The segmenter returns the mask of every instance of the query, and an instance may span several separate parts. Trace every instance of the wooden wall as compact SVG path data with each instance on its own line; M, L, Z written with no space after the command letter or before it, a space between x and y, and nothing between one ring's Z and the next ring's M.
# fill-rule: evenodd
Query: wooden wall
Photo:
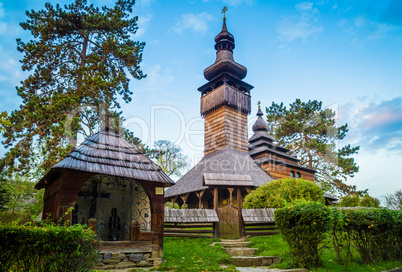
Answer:
M86 181L97 174L72 170L68 170L64 172L53 182L45 187L44 204L42 219L51 218L54 222L58 221L59 217L63 216L65 220L70 220L71 216L71 213L66 215L64 213L70 208L74 207L75 204L82 186ZM145 189L150 199L151 203L152 223L151 232L141 232L142 240L152 241L152 244L159 245L160 255L163 256L163 237L164 215L164 194L156 195L156 187L163 187L164 185L160 183L137 180Z
M205 115L204 132L205 130L204 143L204 151L205 155L221 149L225 147L232 147L243 151L248 152L247 118L247 113L235 109L226 105L222 105L222 106L206 114Z
M302 178L306 180L314 181L314 173L283 165L278 165L269 163L265 163L261 166L272 178L276 179L285 178L290 178L291 176L291 171L294 171L296 178L296 173L299 172L301 176L300 178Z

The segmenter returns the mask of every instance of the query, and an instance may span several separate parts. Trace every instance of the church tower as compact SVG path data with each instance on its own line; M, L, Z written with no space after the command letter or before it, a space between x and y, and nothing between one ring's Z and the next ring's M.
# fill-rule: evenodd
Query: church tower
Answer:
M224 16L222 30L215 38L216 59L214 64L204 70L204 76L209 82L197 89L201 92L201 114L205 119L204 128L205 132L204 145L204 154L206 155L226 147L234 148L248 153L247 116L251 110L251 103L250 90L254 87L243 81L247 73L247 69L235 61L233 57L233 51L235 47L234 36L227 31L226 20Z

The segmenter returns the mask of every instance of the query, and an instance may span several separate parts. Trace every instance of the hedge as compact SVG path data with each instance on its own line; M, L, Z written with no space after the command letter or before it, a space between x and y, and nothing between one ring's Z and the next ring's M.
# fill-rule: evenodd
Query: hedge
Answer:
M44 224L36 226L29 224L22 225L12 224L0 225L0 271L89 271L97 258L99 245L96 239L96 234L80 225L68 226L58 226L50 224Z
M344 210L332 209L333 224L332 231L332 235L334 247L341 262L349 261L353 261L352 249L355 248L359 253L364 262L369 263L377 261L402 260L402 212L385 208L366 209L350 209Z
M282 179L274 180L259 187L246 196L244 202L243 207L247 209L274 208L280 208L293 203L295 201L302 199L308 201L314 201L322 203L325 203L324 194L323 190L317 185L314 182L302 179L288 178Z
M278 209L275 212L275 221L285 241L289 244L290 250L290 256L292 257L294 265L298 267L316 267L320 265L320 258L319 245L322 244L325 239L327 230L330 230L331 224L330 209L321 203L315 202L310 202L302 201L290 206Z

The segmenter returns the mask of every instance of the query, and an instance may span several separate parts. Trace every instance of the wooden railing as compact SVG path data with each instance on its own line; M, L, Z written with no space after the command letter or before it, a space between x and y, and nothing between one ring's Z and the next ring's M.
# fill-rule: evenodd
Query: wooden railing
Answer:
M165 223L164 226L164 236L167 237L183 237L204 238L214 238L214 224L216 223Z
M251 223L245 222L244 225L244 229L246 237L249 236L259 236L270 235L279 234L279 232L275 223L276 222L265 222Z

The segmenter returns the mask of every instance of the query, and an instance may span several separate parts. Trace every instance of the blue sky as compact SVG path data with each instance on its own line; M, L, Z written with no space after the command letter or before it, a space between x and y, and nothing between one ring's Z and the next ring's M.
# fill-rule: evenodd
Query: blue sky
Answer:
M269 106L272 102L289 104L299 97L302 101L321 100L325 106L336 110L339 124L348 123L350 130L347 137L338 144L360 145L361 150L355 157L361 171L347 182L357 185L359 190L368 188L371 195L378 197L402 188L402 176L400 170L402 156L402 0L313 1L213 0L172 1L152 0L137 0L134 12L139 18L139 32L132 38L147 42L141 67L148 77L140 81L132 80L133 102L121 105L124 115L128 120L126 126L149 144L158 139L168 139L178 144L190 158L193 164L202 157L203 143L203 127L199 112L200 93L196 89L207 82L203 77L203 70L215 61L214 38L220 31L222 24L221 10L224 5L228 6L227 19L228 30L234 35L236 44L234 55L236 61L247 67L248 73L245 81L255 87L251 92L253 111L249 119L250 128L255 119L256 105L259 99L264 107ZM30 35L19 27L19 22L26 21L25 10L30 9L43 9L45 1L20 1L0 0L0 110L11 111L19 107L20 101L14 88L28 75L21 71L19 61L23 56L16 50L16 38L30 39ZM90 2L96 5L112 5L113 1L100 0ZM66 4L70 1L48 1L52 3Z

